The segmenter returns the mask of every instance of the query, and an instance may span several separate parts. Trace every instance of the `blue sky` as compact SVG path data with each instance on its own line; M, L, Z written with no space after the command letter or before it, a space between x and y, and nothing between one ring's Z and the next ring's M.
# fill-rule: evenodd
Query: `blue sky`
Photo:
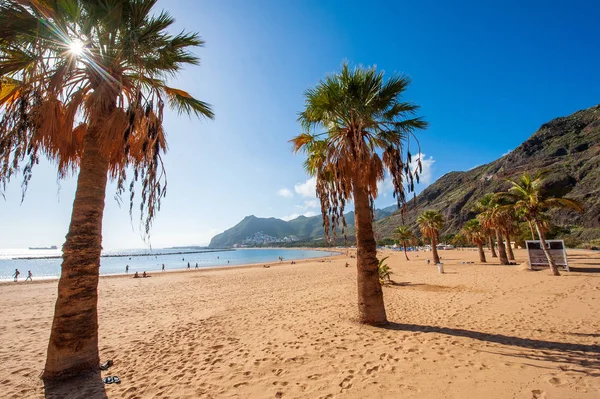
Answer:
M295 120L303 105L303 91L317 83L325 74L337 71L344 59L353 64L374 65L388 73L406 73L414 80L405 98L422 106L421 113L430 122L430 128L418 134L427 161L428 184L449 171L467 169L494 160L527 139L543 122L600 103L600 92L597 17L600 7L596 2L521 2L439 1L406 2L233 0L187 1L164 0L156 8L166 8L177 20L175 28L198 31L208 44L196 53L203 59L200 67L189 68L173 83L214 106L216 121L200 121L170 113L165 117L170 149L165 159L169 184L169 192L155 221L151 241L154 247L208 243L213 235L232 226L247 215L287 217L318 212L312 188L302 168L302 157L293 155L288 140L301 131ZM43 162L35 170L25 201L20 205L20 182L14 179L0 203L0 248L17 248L38 245L62 245L67 230L75 188L75 178L57 182L55 166ZM126 204L121 209L113 199L115 187L108 186L103 232L105 249L144 247L136 217L131 224ZM385 183L377 204L382 207L394 202Z

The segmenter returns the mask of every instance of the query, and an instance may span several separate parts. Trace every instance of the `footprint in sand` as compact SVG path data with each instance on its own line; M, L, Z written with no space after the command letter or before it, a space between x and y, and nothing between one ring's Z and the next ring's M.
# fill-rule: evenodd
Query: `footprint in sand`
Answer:
M339 385L342 389L342 390L346 389L350 389L352 387L352 383L353 375L350 375L343 379L342 381Z
M532 399L546 399L547 397L545 391L539 390L532 390Z
M556 386L560 386L566 384L561 379L556 377L553 377L548 380L552 385Z

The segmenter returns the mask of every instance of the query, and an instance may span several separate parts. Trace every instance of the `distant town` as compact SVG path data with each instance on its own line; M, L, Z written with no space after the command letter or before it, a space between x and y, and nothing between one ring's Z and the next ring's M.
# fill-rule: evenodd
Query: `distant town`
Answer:
M241 243L237 243L232 246L235 248L243 248L247 246L252 246L268 244L279 243L288 243L295 242L300 240L297 236L293 235L282 237L274 237L259 231L250 236L246 237Z

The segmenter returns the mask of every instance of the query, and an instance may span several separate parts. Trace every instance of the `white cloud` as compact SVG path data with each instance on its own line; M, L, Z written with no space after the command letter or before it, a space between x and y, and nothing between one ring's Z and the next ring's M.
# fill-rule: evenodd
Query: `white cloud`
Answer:
M435 162L434 158L431 156L427 158L425 153L420 153L416 155L413 155L411 165L410 163L410 168L413 173L417 170L419 156L421 160L422 171L419 175L419 183L415 183L417 192L432 183L433 179L433 165ZM378 188L378 193L380 197L386 197L392 194L394 188L391 176L386 176L383 181L378 182L377 186Z
M286 188L283 188L277 191L277 195L287 198L292 198L294 195L292 191L290 189Z
M510 150L509 148L509 150L502 154L502 156L505 156L511 153L513 150Z
M294 189L295 192L303 197L310 198L316 198L316 177L312 177L302 183L295 184Z
M301 213L295 213L279 218L285 221L289 221L297 218L300 216L310 217L318 215L318 213L313 211L307 211L309 212Z
M419 158L421 159L422 171L419 175L420 179L420 184L427 185L432 184L433 174L433 165L435 162L434 158L431 155L428 159L424 153L420 153L417 155L412 157L412 161L410 165L410 168L413 172L417 170L418 166L417 161Z

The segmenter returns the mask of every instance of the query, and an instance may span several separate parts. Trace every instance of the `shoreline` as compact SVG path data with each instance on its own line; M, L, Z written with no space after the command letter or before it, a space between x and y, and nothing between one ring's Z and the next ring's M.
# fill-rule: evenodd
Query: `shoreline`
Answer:
M196 272L207 272L219 270L229 270L264 267L265 264L270 267L277 266L291 265L290 262L293 261L297 264L311 262L325 262L328 260L335 260L346 255L339 251L333 251L321 248L317 249L295 248L287 248L293 250L312 250L324 252L338 252L334 255L327 255L319 257L294 259L287 259L282 262L266 262L250 263L231 265L221 265L223 266L211 265L197 268L191 267L190 269L184 268L172 269L163 271L159 270L155 270L147 271L148 274L152 273L150 277L169 274ZM33 281L26 282L22 279L16 283L12 279L0 280L0 286L9 285L19 285L40 284L59 280L59 276L46 276L37 278ZM133 278L134 272L130 273L99 274L100 279L127 278ZM278 248L255 248L258 249L280 249Z

